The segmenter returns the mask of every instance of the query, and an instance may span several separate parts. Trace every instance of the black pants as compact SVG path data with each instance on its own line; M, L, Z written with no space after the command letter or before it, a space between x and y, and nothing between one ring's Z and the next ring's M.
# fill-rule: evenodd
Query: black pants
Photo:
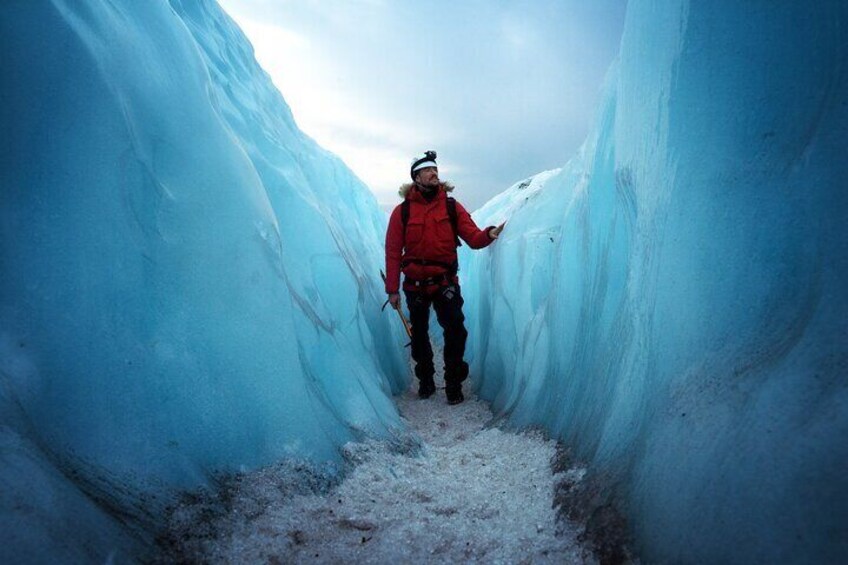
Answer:
M412 357L416 364L415 372L418 379L430 379L434 376L433 353L429 337L429 328L430 306L432 304L438 320L444 331L444 351L445 381L447 386L459 384L467 378L468 366L463 360L467 336L462 309L463 302L458 285L448 285L429 295L423 292L405 291L412 329Z

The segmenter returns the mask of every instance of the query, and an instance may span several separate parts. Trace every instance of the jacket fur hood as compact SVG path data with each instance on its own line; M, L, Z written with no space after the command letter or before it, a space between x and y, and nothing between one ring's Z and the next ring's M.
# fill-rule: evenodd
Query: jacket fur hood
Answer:
M415 183L406 183L401 185L398 191L399 195L405 199L410 190L415 186ZM440 189L446 192L452 192L455 188L453 184L445 181L440 183Z

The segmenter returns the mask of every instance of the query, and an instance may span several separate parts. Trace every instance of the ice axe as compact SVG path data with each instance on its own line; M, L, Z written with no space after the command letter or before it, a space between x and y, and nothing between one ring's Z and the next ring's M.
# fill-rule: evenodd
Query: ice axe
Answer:
M402 322L406 332L411 341L412 340L412 330L410 325L408 321L404 315L400 307L395 308ZM386 281L386 276L382 270L380 272L382 279L385 284ZM388 300L384 303L382 308L384 309L386 305L390 302ZM410 342L407 346L411 345L411 342Z

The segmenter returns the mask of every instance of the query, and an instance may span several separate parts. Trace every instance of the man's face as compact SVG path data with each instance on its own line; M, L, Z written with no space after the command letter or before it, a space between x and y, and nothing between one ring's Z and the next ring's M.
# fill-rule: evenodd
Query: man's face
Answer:
M417 171L416 176L417 182L423 186L437 188L439 184L438 169L435 167L427 167Z

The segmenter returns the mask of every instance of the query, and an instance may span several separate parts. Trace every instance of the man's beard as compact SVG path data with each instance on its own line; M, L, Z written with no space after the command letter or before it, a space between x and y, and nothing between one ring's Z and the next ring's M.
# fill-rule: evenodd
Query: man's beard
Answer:
M436 181L431 184L418 183L419 190L429 194L436 190L439 185L438 181Z

